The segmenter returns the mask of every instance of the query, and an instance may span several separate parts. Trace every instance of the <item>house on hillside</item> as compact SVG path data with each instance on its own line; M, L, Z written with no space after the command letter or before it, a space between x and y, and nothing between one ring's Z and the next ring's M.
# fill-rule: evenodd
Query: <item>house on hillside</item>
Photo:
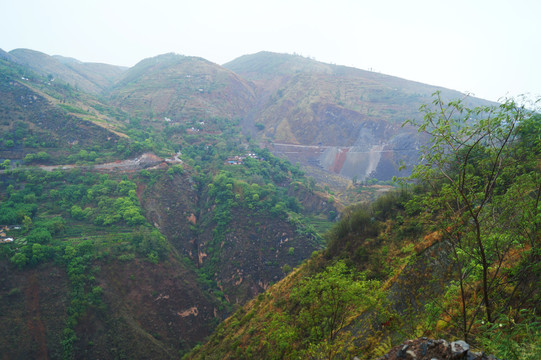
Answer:
M0 244L10 243L14 241L14 237L8 237L7 233L11 230L20 230L22 226L18 225L0 225Z
M247 157L254 159L260 159L259 156L254 153L249 153L248 152Z
M243 164L243 160L244 158L240 156L235 156L227 158L226 163L228 165L241 165Z

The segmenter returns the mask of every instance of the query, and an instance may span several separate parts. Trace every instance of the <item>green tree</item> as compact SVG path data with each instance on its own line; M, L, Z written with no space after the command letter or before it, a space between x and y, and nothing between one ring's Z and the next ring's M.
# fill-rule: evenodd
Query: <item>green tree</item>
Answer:
M415 199L431 214L433 223L453 246L453 257L457 274L457 282L454 291L460 295L462 317L460 325L463 335L466 339L482 306L487 320L492 323L505 303L501 297L504 285L503 279L504 275L503 267L511 249L521 247L528 239L536 249L539 244L539 196L541 192L541 176L535 162L540 153L526 148L521 136L527 126L531 126L532 112L512 101L507 101L499 106L467 108L461 100L446 102L436 93L432 106L425 105L420 108L424 116L423 121L407 121L418 127L419 131L429 135L429 144L422 150L422 162L414 168L411 178L422 181L429 190ZM482 301L475 304L475 296L471 296L480 287ZM528 252L519 252L525 256Z
M48 258L48 248L38 243L34 243L32 246L32 255L31 262L34 266L35 265L44 261Z
M22 252L19 252L17 253L10 258L11 262L15 265L20 269L21 269L27 265L29 261L28 257Z
M324 271L302 281L300 285L291 292L290 300L299 304L301 309L297 317L297 324L301 333L300 338L304 339L309 353L317 353L327 359L333 359L343 348L345 344L339 340L338 334L349 324L351 316L357 312L377 304L380 292L378 291L379 283L375 281L367 281L362 273L355 277L342 260L333 265L328 267ZM346 333L342 339L347 338Z
M5 161L4 159L4 162L0 164L0 169L10 169L11 165L11 161L10 159L6 159Z
M47 153L43 151L41 151L36 154L36 159L39 161L48 161L50 159L50 155Z
M81 220L85 219L85 213L80 206L76 205L73 205L71 208L71 215L74 219Z
M52 239L51 233L46 229L42 228L37 228L32 230L26 238L29 244L30 243L46 244L47 243Z
M25 215L24 214L23 221L23 225L26 230L30 230L32 227L32 220L29 216Z

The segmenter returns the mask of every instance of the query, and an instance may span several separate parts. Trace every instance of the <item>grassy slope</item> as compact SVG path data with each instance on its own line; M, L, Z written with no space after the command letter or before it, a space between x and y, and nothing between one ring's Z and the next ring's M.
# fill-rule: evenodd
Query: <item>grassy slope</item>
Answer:
M50 56L40 52L27 49L16 49L9 52L13 61L28 68L44 77L49 77L52 79L59 80L83 91L94 94L98 94L106 88L111 85L114 80L124 72L125 68L106 64L88 63L81 62L74 59L57 56Z
M2 122L0 124L2 131L2 140L0 147L3 157L22 160L29 153L44 152L48 154L47 161L53 163L66 162L65 157L83 150L88 151L99 151L102 161L116 155L116 148L118 140L125 137L123 124L115 119L112 111L92 96L75 90L71 86L58 82L51 82L21 66L5 60L0 60L0 67L2 71L0 82Z
M241 116L253 101L254 94L249 84L232 72L203 59L172 54L165 54L153 58L145 59L124 73L108 94L114 104L131 113L145 118L162 120L167 117L176 121L195 118L204 119L214 117L232 118Z

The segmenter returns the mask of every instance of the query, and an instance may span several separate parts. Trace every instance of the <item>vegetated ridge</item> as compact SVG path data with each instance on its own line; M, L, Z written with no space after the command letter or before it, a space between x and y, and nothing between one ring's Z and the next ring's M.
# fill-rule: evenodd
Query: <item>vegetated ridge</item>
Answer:
M126 69L125 67L96 63L87 63L81 62L75 59L59 56L51 56L37 51L26 49L16 49L9 52L10 60L16 63L27 67L37 73L47 77L51 80L55 78L71 85L83 91L95 94L99 93L114 83L115 79L119 77Z
M166 54L144 60L128 70L120 69L107 72L106 81L93 80L112 104L131 114L146 119L180 121L193 118L224 117L241 119L243 131L271 148L274 152L303 165L311 176L317 176L320 183L325 180L318 170L360 180L371 178L389 180L398 173L399 164L404 163L410 168L418 160L416 155L425 140L417 135L413 128L401 126L405 119L417 118L419 106L430 101L431 94L439 89L448 100L463 97L459 92L360 69L328 64L295 55L261 52L256 54L243 56L221 66L200 58L171 54ZM43 75L52 74L60 77L67 72L66 66L84 65L87 72L93 69L96 74L104 74L103 70L81 63L28 50L14 50L8 54L21 63L27 64ZM471 105L489 105L489 102L474 98L467 98ZM74 74L63 76L64 81L78 86Z

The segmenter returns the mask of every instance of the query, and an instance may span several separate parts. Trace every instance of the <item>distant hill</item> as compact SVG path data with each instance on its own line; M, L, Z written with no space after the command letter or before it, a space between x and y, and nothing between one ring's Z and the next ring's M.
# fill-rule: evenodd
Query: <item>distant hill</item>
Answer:
M90 93L97 94L112 84L117 77L127 69L123 67L105 64L81 62L77 60L60 56L51 56L37 51L26 49L16 49L9 52L11 56L11 60L19 64L27 66L35 72L44 76L50 76L51 79L57 78L79 89Z
M13 61L14 63L14 58L7 52L3 51L5 50L0 49L0 59L6 60L9 61Z
M170 118L174 121L184 119L220 117L230 118L243 116L252 105L255 99L253 91L247 81L231 71L201 58L170 54L166 54L143 60L125 72L108 93L111 103L133 114L150 118Z
M263 51L258 53L250 55L245 55L235 59L223 65L225 67L251 80L272 79L280 76L293 75L300 72L307 72L332 74L333 70L333 65L318 62L301 56L284 54Z

